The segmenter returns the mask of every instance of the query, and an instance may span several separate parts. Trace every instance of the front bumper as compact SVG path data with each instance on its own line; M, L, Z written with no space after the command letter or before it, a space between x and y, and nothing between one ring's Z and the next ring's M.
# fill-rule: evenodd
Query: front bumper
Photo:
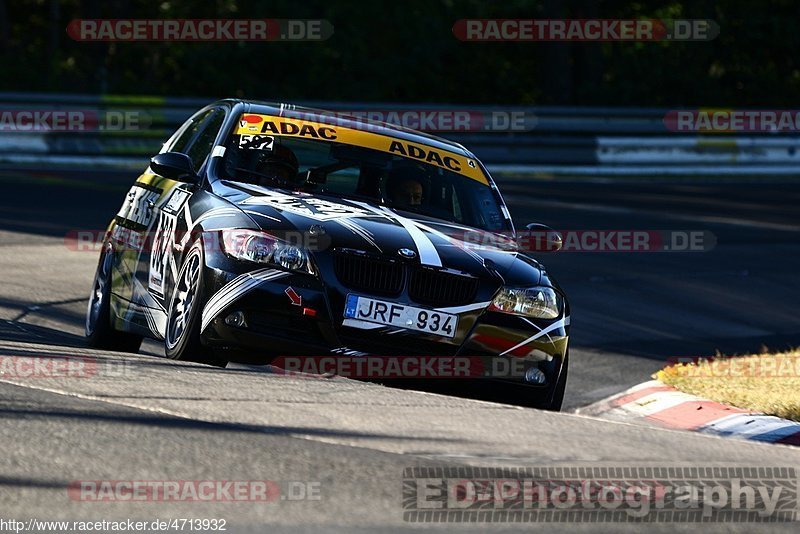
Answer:
M366 329L343 325L346 290L325 286L319 279L303 274L283 273L279 278L258 283L216 311L201 334L203 342L212 347L237 353L248 361L267 362L279 356L326 356L334 354L344 357L361 357L365 356L467 358L471 367L470 378L478 377L511 382L528 387L547 388L556 382L567 353L569 323L568 306L561 318L551 321L539 321L485 310L489 302L454 310L438 308L459 315L458 335L452 339L391 327L381 327ZM209 299L229 289L232 281L246 274L246 266L218 255L206 268L206 295ZM546 377L545 384L535 384L526 379L526 371L533 367L540 369ZM244 314L245 325L235 326L224 319L237 312ZM404 302L419 307L416 303Z

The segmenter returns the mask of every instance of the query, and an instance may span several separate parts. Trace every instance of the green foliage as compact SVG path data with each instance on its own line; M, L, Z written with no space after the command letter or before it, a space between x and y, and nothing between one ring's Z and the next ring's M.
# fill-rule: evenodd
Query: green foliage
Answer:
M1 90L209 96L238 96L295 101L399 101L454 103L679 106L792 106L800 87L799 32L793 27L798 5L791 0L709 0L649 1L581 0L565 1L405 0L390 2L304 0L253 2L231 0L150 2L143 0L0 0L0 66L3 70ZM711 18L719 23L721 34L712 42L580 43L540 43L460 42L453 36L452 27L458 18ZM267 42L189 43L173 42L87 43L73 41L64 30L71 19L77 18L323 18L333 23L335 34L325 42Z

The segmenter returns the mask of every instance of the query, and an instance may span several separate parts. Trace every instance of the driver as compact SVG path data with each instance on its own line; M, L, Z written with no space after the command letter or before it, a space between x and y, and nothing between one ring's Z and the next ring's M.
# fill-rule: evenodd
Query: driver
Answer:
M264 151L259 157L254 167L254 171L263 176L258 178L262 181L261 185L275 185L272 183L263 183L263 181L270 180L276 181L279 183L287 183L291 184L295 182L298 174L299 168L298 160L292 150L285 146L276 144L275 148L271 151Z
M416 207L422 205L424 191L422 182L418 177L418 171L416 166L402 166L395 169L390 173L388 183L388 192L393 205L401 208L410 207Z
M422 205L423 189L421 182L414 178L405 178L394 183L391 189L391 198L394 205L400 207L409 207L418 206Z

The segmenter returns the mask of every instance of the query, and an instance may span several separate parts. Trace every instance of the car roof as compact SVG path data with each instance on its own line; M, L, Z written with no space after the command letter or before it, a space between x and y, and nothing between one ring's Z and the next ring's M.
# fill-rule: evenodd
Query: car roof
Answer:
M369 129L370 132L450 151L469 158L476 158L470 151L460 144L443 138L389 123L362 118L345 113L285 103L249 100L228 99L224 101L234 104L240 103L245 105L245 112L249 113L282 116L288 116L320 122L330 122L343 127L361 130Z

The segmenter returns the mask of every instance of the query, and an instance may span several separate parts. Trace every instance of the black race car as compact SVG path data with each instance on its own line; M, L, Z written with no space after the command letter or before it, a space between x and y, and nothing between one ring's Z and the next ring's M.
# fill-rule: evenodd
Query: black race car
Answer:
M564 294L536 260L519 251L511 218L498 190L484 166L462 145L407 129L286 104L223 100L201 110L176 131L132 186L105 236L87 312L86 335L91 347L136 352L144 336L163 340L167 357L223 365L230 360L269 362L279 356L479 358L490 365L481 376L506 388L518 387L524 403L556 410L561 406L567 376L569 308Z

